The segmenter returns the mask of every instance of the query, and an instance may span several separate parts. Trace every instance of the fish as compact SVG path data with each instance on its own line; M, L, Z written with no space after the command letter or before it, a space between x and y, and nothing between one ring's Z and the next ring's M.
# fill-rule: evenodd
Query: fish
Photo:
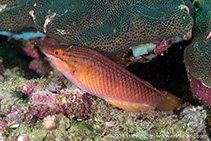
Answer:
M181 102L181 99L169 93L164 91L160 91L152 86L151 84L143 80L126 70L127 69L122 68L112 61L99 53L98 52L88 48L79 46L73 46L61 45L59 46L48 46L42 47L42 51L59 71L77 86L88 93L94 95L103 99L109 103L125 110L133 112L146 111L154 109L158 109L164 111L168 111L180 106Z

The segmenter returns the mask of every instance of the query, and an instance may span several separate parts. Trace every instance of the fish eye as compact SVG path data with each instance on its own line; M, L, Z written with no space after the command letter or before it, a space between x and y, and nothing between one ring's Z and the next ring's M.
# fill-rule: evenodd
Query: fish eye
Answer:
M62 55L62 50L60 49L54 50L54 54L53 52L54 56L58 57Z

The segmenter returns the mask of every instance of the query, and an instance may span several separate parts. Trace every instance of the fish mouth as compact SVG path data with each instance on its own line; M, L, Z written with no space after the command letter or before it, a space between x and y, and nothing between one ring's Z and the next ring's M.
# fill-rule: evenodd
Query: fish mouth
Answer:
M43 47L39 46L41 52L49 59L51 59L52 58L49 52L49 49L51 48L47 47Z
M51 57L51 56L43 52L44 53L46 57L50 59Z

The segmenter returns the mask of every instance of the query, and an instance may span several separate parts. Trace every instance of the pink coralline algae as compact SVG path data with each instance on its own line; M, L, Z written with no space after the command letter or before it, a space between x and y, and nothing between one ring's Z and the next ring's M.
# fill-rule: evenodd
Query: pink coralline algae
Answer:
M53 115L62 112L62 109L57 105L56 100L58 99L59 95L60 94L54 94L50 92L44 91L38 91L40 92L33 93L31 97L30 98L29 103L32 105L29 108L29 112L34 116L39 118L43 118L49 115Z
M23 114L26 109L27 111L27 107L26 106L22 106L14 105L10 107L10 112L8 112L7 117L9 122L16 122L14 123L21 124L25 119L25 115Z
M32 58L32 60L29 64L29 69L33 70L35 72L40 76L44 76L48 74L50 72L51 68L49 65L49 63L44 59L40 56L40 52L38 51L38 47L35 46L36 42L35 41L39 39L34 39L36 40L28 41L30 40L26 41L22 41L23 46L21 48L23 52L23 53ZM41 40L40 38L39 40Z
M15 102L19 100L20 100L16 95L15 93L10 93L6 94L1 91L0 92L0 104L1 112L6 115L6 119L0 120L0 126L4 127L8 126L8 122L12 123L13 122L16 124L21 124L25 121L30 122L34 122L38 119L42 119L50 115L54 115L59 114L70 117L77 117L81 119L85 119L88 118L91 113L91 107L94 103L89 99L87 98L87 94L81 91L77 88L65 89L67 90L62 89L59 91L55 93L51 92L47 89L43 90L40 86L37 86L36 82L29 80L24 83L24 84L20 89L20 93L28 97L27 98L26 100L27 104L20 105Z
M29 69L31 69L35 71L35 72L41 76L47 75L49 73L50 69L49 68L49 64L47 63L48 62L42 59L34 59L30 62L29 67Z
M7 126L7 122L3 120L0 120L0 126L5 127Z
M193 77L190 73L189 71L188 73L190 81L190 84L191 90L194 94L196 98L204 102L207 106L211 105L211 88L210 88L205 85L200 81Z
M64 92L63 94L51 93L53 92L45 91L40 91L32 93L31 97L29 97L29 104L31 105L29 108L29 112L34 116L41 119L49 115L60 114L66 115L77 116L81 118L86 118L91 112L91 110L92 102L88 99L86 94L84 94L82 95L77 92L75 94L71 92L71 93Z
M194 96L207 106L211 106L211 60L210 62L211 54L211 39L206 39L204 40L198 41L190 44L185 50L184 55L184 60L190 84L191 90Z
M28 42L25 46L21 47L21 48L23 52L24 53L29 56L33 58L38 58L39 56L38 49L33 45L29 43Z
M184 60L187 72L188 78L189 78L190 86L192 92L194 96L207 106L211 106L211 64L210 60L211 54L211 39L209 39L207 40L200 41L193 43L191 43L185 50L184 56Z
M0 126L6 126L6 123L10 122L14 122L18 124L22 123L25 119L24 111L27 109L27 106L19 105L14 104L18 101L18 98L14 96L16 95L13 93L7 93L3 91L3 93L0 89L0 103L1 113L5 115L6 119L7 120L1 120L0 122Z
M39 85L37 88L37 84L35 82L28 80L29 81L25 82L21 90L21 92L30 96L31 98L31 94L35 92L40 91L42 89Z
M90 114L91 112L91 106L95 105L94 104L94 102L88 99L87 95L89 95L82 91L77 88L74 88L75 92L75 94L71 94L69 89L63 90L62 91L63 94L60 100L60 104L62 108L64 110L64 114L71 115L75 115L79 117L86 116ZM61 105L61 101L62 101L63 104Z

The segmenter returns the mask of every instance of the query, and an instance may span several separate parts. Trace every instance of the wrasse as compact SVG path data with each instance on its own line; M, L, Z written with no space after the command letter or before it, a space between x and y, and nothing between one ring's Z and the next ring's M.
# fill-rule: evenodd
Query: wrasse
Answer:
M119 66L110 60L99 53L90 49L83 47L78 47L74 46L72 47L62 46L57 47L45 47L42 49L44 53L56 67L60 71L71 81L80 88L85 91L89 93L104 99L109 103L116 106L129 111L135 112L142 111L146 111L157 108L161 110L166 111L170 110L179 106L181 101L178 97L166 92L162 92L156 89L150 84L142 80L136 76L124 69Z

